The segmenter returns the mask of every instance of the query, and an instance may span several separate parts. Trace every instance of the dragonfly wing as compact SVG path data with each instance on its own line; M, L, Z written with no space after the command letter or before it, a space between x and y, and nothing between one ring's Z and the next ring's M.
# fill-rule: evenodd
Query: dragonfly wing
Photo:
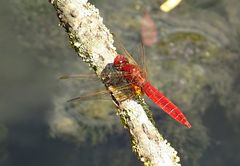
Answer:
M140 56L140 60L141 64L140 67L141 65L141 69L143 69L143 71L145 74L148 73L146 57L145 58L145 54L146 56L144 46L142 42L141 42L140 46L138 48Z
M110 95L110 91L106 89L104 90L100 90L93 92L95 93L90 93L80 96L73 98L67 101L69 102L73 102L85 100L91 100L96 99L103 100L103 99L107 100L105 99L109 100L110 98L109 93ZM119 91L125 90L129 89L131 84L126 84L126 85L119 87L115 88Z
M114 37L114 39L117 49L123 53L129 60L129 62L133 64L138 66L138 65L132 56L125 48L120 39L113 33L112 34Z
M84 95L73 98L67 101L70 102L74 102L88 100L95 100L97 99L102 100L106 99L109 100L111 99L109 95L109 91L105 90L104 90L97 92Z
M59 79L100 79L95 75L97 74L64 74L60 76Z

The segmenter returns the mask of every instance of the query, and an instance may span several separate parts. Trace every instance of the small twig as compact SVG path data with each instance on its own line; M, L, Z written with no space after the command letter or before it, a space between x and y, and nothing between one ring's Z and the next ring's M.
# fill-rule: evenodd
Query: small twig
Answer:
M70 42L73 47L80 57L93 68L98 76L101 76L101 73L106 66L107 65L113 62L114 58L117 54L113 45L113 39L111 34L103 23L98 11L96 8L85 0L49 0L56 10L60 23L65 29L68 34ZM175 166L179 165L179 158L176 151L163 138L152 123L148 117L142 106L133 100L118 101L116 94L116 90L110 87L106 87L111 91L115 101L117 101L119 109L118 113L124 125L129 131L131 139L133 151L135 151L139 158L145 165L164 166Z

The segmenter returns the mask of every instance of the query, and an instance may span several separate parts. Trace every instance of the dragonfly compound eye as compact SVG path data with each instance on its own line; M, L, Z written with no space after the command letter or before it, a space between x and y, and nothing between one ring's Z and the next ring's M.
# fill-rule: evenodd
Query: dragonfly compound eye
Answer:
M122 55L117 55L115 59L114 60L114 65L116 66L123 65L129 63L128 59L126 57Z

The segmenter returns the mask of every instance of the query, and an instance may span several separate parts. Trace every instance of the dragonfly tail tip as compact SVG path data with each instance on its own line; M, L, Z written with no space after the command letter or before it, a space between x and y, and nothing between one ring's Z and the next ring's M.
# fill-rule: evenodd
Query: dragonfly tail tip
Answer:
M188 128L191 128L191 124L187 121L183 124Z

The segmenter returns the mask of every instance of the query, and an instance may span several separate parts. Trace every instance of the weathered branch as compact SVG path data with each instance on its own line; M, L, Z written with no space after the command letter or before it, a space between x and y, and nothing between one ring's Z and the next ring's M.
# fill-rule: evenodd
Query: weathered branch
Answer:
M65 29L68 34L70 42L73 47L82 59L87 63L95 70L97 75L100 76L103 69L109 64L113 62L114 58L117 54L113 45L113 39L111 34L108 29L104 25L97 9L85 0L50 0L57 12L57 14L61 24ZM142 106L133 100L127 100L123 101L117 101L119 109L118 113L125 126L129 131L132 143L133 152L134 150L144 165L165 166L173 166L180 165L177 153L163 137L159 133L148 117ZM115 95L115 90L110 87L107 87L112 94L116 101L118 99Z

